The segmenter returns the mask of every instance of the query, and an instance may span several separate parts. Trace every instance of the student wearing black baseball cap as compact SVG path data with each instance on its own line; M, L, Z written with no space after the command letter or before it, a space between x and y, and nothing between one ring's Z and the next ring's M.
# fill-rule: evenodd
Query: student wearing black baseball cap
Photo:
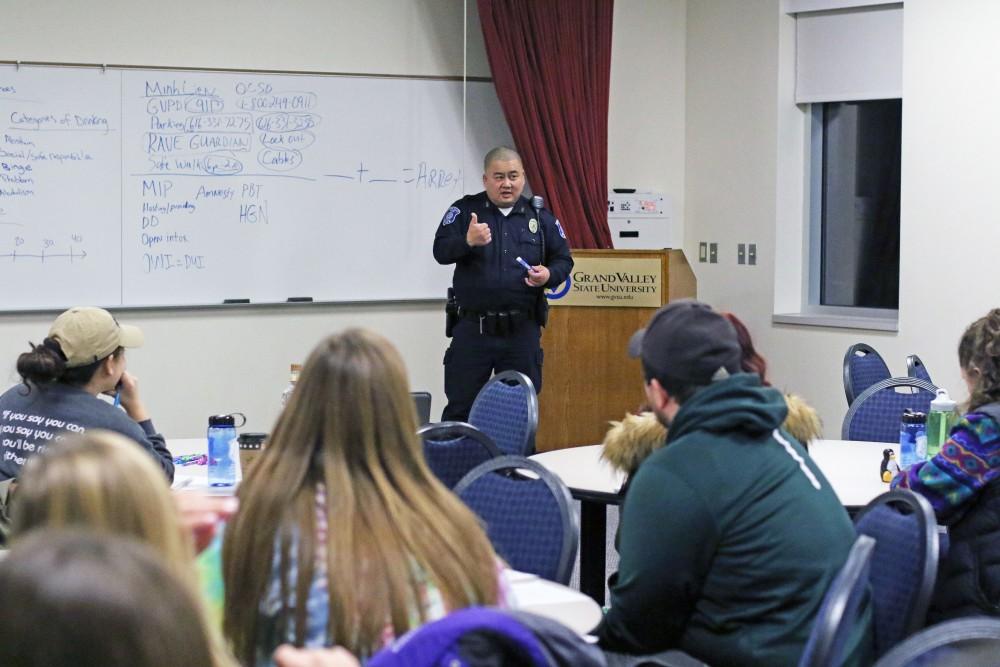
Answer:
M618 539L619 571L610 579L611 606L597 632L602 646L611 651L643 654L676 647L710 664L768 665L795 664L803 651L826 590L846 558L854 539L854 529L839 500L804 448L781 428L788 409L780 391L762 385L757 374L740 372L741 351L737 333L728 320L705 303L683 299L658 309L645 329L636 332L629 344L629 354L641 359L647 400L661 423L669 427L665 446L649 455L637 470L624 501ZM870 662L872 648L869 622L850 639L848 665Z

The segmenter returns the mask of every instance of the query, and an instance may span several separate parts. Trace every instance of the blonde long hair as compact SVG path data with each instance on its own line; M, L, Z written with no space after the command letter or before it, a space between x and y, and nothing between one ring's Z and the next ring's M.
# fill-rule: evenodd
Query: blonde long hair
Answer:
M186 532L182 530L178 512L163 474L149 457L134 442L116 433L92 429L81 436L67 436L29 459L22 470L12 505L12 532L16 536L42 526L60 527L81 526L100 531L129 536L151 545L177 574L191 578L194 549Z
M475 604L495 604L497 597L496 556L476 517L436 479L425 463L417 431L417 421L402 359L389 341L367 330L351 329L320 342L304 365L297 387L273 431L269 443L240 487L240 510L227 528L222 554L226 594L224 630L240 660L252 664L263 631L258 612L272 579L273 555L277 549L283 605L278 631L282 641L293 622L298 644L304 640L308 598L317 553L325 550L329 592L329 637L358 655L367 655L379 648L387 622L399 634L410 628L412 619L422 616L420 573L439 588L449 610ZM316 543L317 490L325 487L328 536L324 546ZM289 581L292 550L297 561L297 581Z
M217 631L210 629L201 596L195 585L194 551L191 537L182 525L180 516L163 473L150 457L128 438L109 431L89 430L85 434L65 436L28 460L22 470L12 502L12 532L15 543L23 536L39 529L81 528L101 534L129 537L147 545L161 558L165 566L198 608L198 622L211 646L214 667L230 667L233 662Z

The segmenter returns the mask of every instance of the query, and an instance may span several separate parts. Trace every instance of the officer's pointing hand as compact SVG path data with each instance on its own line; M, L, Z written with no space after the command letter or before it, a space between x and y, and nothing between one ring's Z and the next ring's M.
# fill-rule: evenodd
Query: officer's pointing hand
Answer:
M478 222L478 218L476 213L472 213L470 223L466 237L467 244L472 247L488 245L492 239L490 229L488 224Z

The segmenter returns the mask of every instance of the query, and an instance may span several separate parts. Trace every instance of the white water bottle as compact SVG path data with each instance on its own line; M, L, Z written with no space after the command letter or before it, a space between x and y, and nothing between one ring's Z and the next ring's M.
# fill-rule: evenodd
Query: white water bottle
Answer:
M302 367L301 364L291 364L290 369L290 375L289 382L282 393L281 398L281 405L283 409L286 406L294 390Z

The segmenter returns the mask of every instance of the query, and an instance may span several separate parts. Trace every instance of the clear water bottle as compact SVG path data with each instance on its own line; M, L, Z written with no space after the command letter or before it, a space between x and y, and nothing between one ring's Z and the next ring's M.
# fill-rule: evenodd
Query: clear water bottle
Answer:
M290 369L290 375L289 382L282 393L281 398L281 405L283 409L286 406L295 388L302 367L301 364L291 364Z
M235 420L235 415L231 414L210 416L207 435L208 439L208 461L207 472L209 485L213 487L233 486L236 482L237 462L238 451L237 446L238 441Z
M927 421L927 458L932 457L939 453L943 444L947 441L950 430L957 418L957 403L949 397L946 389L941 388L937 389L937 396L930 404Z
M900 429L900 466L905 469L926 458L927 445L926 424L926 415L922 412L915 412L908 409L902 414Z

